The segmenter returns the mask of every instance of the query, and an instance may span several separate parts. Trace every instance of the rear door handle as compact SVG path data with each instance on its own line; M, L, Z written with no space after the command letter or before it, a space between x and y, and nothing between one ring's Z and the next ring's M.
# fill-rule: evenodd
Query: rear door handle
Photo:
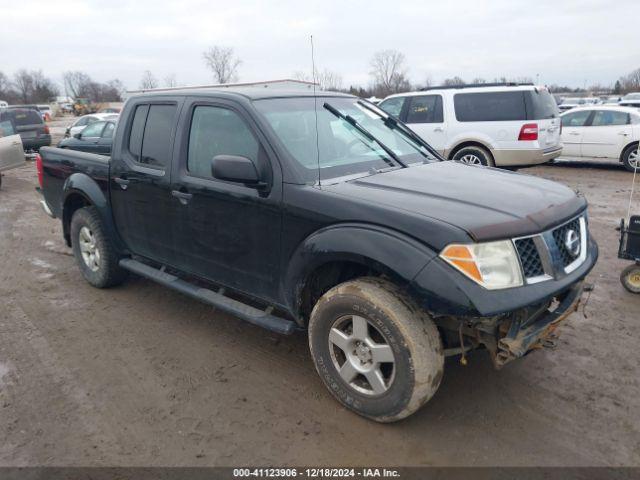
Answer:
M442 127L436 127L435 129L434 127L434 132L442 132L444 131Z
M627 136L630 134L626 132L618 132L618 134L623 136Z
M122 190L126 190L130 182L130 180L118 177L115 177L114 179L115 183L116 183L120 186Z
M173 197L178 198L178 199L182 205L185 205L189 203L193 196L193 194L188 193L175 190L174 189L171 193Z
M580 133L578 132L569 132L570 135L580 135Z

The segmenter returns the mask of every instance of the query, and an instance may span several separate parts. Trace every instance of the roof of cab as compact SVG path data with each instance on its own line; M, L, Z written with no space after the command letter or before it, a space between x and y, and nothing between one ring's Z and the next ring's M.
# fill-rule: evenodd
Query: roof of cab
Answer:
M280 89L253 87L227 87L223 88L191 88L151 91L133 95L129 98L153 97L190 96L207 97L242 97L251 100L255 100L273 98L285 98L308 97L340 97L353 98L353 95L336 92L323 91L319 90L314 93L312 90Z

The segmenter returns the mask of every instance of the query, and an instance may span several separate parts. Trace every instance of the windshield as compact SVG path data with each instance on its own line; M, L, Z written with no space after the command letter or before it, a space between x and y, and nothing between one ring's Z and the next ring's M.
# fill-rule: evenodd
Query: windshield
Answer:
M437 160L425 147L419 145L397 130L385 125L384 119L358 104L358 98L322 97L305 97L303 98L282 98L258 100L254 102L257 109L265 118L297 165L306 181L313 182L347 176L362 176L376 173L380 170L402 168L402 164L408 165ZM360 126L360 130L350 122L331 112L331 107L342 115L351 117ZM366 133L371 134L375 139L370 138ZM325 102L330 108L324 107Z

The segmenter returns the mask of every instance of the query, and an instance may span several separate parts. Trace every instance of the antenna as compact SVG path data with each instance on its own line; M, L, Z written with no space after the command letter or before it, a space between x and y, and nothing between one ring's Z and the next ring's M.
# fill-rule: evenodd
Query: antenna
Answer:
M321 187L321 180L320 157L319 142L318 119L317 103L316 88L316 70L315 65L314 52L313 35L310 35L311 55L313 84L314 106L316 137L317 165L318 177L318 186Z

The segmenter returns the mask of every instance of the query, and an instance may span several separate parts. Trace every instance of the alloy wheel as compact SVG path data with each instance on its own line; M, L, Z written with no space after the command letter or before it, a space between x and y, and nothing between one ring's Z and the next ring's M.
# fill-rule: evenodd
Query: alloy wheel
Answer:
M80 230L79 235L79 244L82 257L85 263L90 270L95 272L99 269L100 259L100 252L96 244L96 239L94 234L87 226L83 226Z
M395 359L392 349L381 332L362 316L350 315L341 317L334 322L329 334L329 349L334 366L343 380L352 388L358 392L366 395L377 396L384 394L390 387L393 381L395 372Z

